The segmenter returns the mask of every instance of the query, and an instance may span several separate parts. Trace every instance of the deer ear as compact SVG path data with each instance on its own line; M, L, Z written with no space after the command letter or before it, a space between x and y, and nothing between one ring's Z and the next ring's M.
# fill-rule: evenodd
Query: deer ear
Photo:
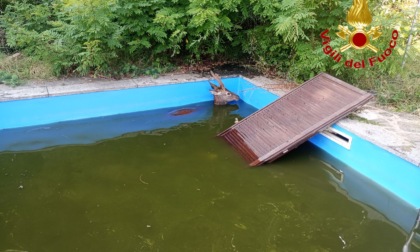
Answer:
M218 91L211 90L210 93L212 93L214 95L220 95L221 93L222 92Z
M218 88L218 86L214 84L209 81L210 85L211 85L212 89L217 90Z

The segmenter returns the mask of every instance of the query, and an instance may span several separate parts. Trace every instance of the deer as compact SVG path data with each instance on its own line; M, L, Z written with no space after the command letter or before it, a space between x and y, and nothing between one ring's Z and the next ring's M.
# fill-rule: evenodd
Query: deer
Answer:
M209 91L213 94L214 98L214 105L225 105L230 102L233 101L237 101L239 100L239 96L225 88L225 87L219 75L214 73L211 70L210 73L215 80L219 83L219 86L209 81L210 84L213 90Z

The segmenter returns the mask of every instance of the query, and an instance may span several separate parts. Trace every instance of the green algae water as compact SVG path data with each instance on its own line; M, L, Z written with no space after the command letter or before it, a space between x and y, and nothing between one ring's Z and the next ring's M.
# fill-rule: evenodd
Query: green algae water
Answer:
M181 123L170 128L161 128L131 132L121 136L88 144L65 145L29 151L9 151L0 153L0 251L270 251L400 251L405 240L405 235L385 220L370 217L368 208L352 201L337 190L327 173L327 166L313 154L314 147L307 143L275 163L251 169L232 148L215 135L230 126L240 115L232 113L232 107L216 107L206 104L212 115L196 122ZM186 116L190 111L184 113L171 113L177 116Z

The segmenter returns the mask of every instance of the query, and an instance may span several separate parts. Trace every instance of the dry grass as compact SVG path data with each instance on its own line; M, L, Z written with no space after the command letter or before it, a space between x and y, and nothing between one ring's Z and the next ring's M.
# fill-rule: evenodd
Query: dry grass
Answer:
M401 111L408 112L420 115L420 78L416 77L412 78L398 78L391 80L387 80L386 84L383 85L377 89L377 94L378 102L382 105L396 109L397 111Z
M407 58L403 75L397 77L392 79L388 80L385 85L381 86L378 90L378 100L385 105L389 105L395 108L400 111L410 112L415 114L420 115L420 65L418 61L418 57L420 56L420 41L418 40L411 48L411 57Z
M30 57L27 57L21 54L16 54L10 55L0 54L0 71L6 72L11 74L16 75L23 80L47 80L54 79L53 75L52 68L48 63L40 61Z
M376 96L378 104L384 106L388 109L392 110L412 113L420 116L420 66L418 59L420 56L420 40L418 40L410 49L411 56L407 58L407 59L404 69L398 69L398 74L394 78L387 75L383 75L375 78L366 78L359 82L357 86L362 89L371 91L376 93Z

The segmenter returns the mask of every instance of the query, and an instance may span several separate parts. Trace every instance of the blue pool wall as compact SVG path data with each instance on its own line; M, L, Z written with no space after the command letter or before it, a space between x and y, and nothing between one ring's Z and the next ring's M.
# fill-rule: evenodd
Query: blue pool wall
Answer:
M355 199L373 206L382 212L390 219L407 231L412 229L420 204L420 167L413 164L371 143L336 125L333 125L334 128L352 137L352 145L350 150L346 149L331 141L322 135L318 134L311 138L310 142L351 168L344 173L344 181L339 185L348 192ZM363 182L352 179L353 177L363 178ZM350 173L363 175L361 176L346 176Z
M414 223L417 211L420 207L420 168L406 161L334 124L333 127L349 135L353 138L351 149L349 150L339 145L320 134L315 135L309 141L318 147L328 155L332 156L343 164L351 168L345 172L343 181L338 182L339 186L346 190L352 198L369 205L384 214L390 220L397 224L408 232ZM209 93L210 87L208 81L195 82L101 92L13 101L0 102L0 131L25 127L92 118L174 107L186 106L191 104L211 101L214 97ZM226 87L240 96L242 100L258 109L262 108L279 97L252 84L243 78L223 78ZM348 175L353 173L361 175L363 179L354 179L358 176Z
M130 113L99 117L70 121L52 123L45 125L39 125L0 130L0 152L5 151L30 151L65 145L69 145L90 144L105 140L123 136L141 131L146 133L158 129L167 130L171 130L181 124L198 122L209 119L213 114L213 103L210 101L202 103L197 103L180 107L180 108L192 110L194 112L177 116L173 114L178 109L173 107L148 111Z
M209 92L211 88L208 81L200 81L198 82L189 82L181 84L175 84L119 90L88 93L82 94L59 96L26 100L8 101L0 103L0 130L5 129L47 124L105 116L167 108L170 107L177 107L197 103L205 102L213 100L213 95ZM225 78L224 81L226 87L233 92L238 93L245 102L250 104L257 108L263 107L267 98L278 98L271 93L267 94L263 94L265 90L258 88L241 78ZM253 98L261 97L257 99Z

